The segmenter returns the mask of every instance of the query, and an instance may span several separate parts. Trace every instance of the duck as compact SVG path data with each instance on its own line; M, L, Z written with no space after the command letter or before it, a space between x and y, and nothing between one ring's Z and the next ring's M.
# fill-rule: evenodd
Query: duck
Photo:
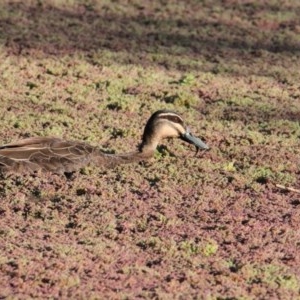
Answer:
M209 148L201 139L194 136L184 122L181 116L170 110L165 109L154 112L148 120L145 126L141 142L135 151L125 153L113 154L109 154L102 151L97 146L93 146L85 142L66 140L56 137L31 137L0 146L0 173L10 172L17 173L30 173L40 171L49 171L54 173L63 174L71 173L87 165L92 164L98 167L107 168L112 168L121 164L138 162L146 160L152 157L157 147L163 139L170 138L178 138L196 147L197 153L199 149L208 150Z

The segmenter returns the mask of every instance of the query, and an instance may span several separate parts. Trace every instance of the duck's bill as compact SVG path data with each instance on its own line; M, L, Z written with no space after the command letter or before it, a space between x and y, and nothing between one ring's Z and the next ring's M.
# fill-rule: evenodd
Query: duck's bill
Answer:
M181 139L191 144L195 145L197 149L204 149L208 150L209 148L202 140L194 136L189 132L185 132L181 137Z

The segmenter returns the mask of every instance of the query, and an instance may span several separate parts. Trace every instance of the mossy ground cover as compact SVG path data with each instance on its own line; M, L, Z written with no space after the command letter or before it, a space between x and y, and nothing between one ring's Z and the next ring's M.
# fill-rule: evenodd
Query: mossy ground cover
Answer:
M179 112L195 134L205 139L211 150L194 156L192 147L176 140L165 141L151 161L142 164L124 165L110 171L88 166L70 178L52 174L12 176L0 180L0 297L11 299L21 298L124 299L143 298L166 299L296 299L300 297L300 196L297 192L300 187L300 124L300 5L297 0L249 1L230 0L178 1L83 1L77 0L17 1L3 0L0 5L0 95L1 143L37 135L52 135L74 140L83 140L112 152L130 151L138 144L146 119L157 109L167 108ZM294 188L295 192L282 189L277 185Z

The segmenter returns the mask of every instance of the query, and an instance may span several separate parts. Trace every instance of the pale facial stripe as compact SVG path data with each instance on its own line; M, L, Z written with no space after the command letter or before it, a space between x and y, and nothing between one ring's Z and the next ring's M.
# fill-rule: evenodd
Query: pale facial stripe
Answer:
M182 125L184 124L184 122L182 118L178 115L174 113L168 112L167 113L163 113L159 114L159 118L164 118L172 122L178 123Z

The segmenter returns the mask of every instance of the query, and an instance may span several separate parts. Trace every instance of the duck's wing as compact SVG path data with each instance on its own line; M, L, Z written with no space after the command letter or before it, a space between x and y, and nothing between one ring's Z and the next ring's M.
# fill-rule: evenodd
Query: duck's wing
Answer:
M40 170L47 171L51 171L57 173L72 172L83 166L88 164L93 156L96 148L83 142L71 141L66 141L58 138L50 137L36 137L32 138L29 138L1 146L0 147L0 170L4 171L19 172L31 172Z

